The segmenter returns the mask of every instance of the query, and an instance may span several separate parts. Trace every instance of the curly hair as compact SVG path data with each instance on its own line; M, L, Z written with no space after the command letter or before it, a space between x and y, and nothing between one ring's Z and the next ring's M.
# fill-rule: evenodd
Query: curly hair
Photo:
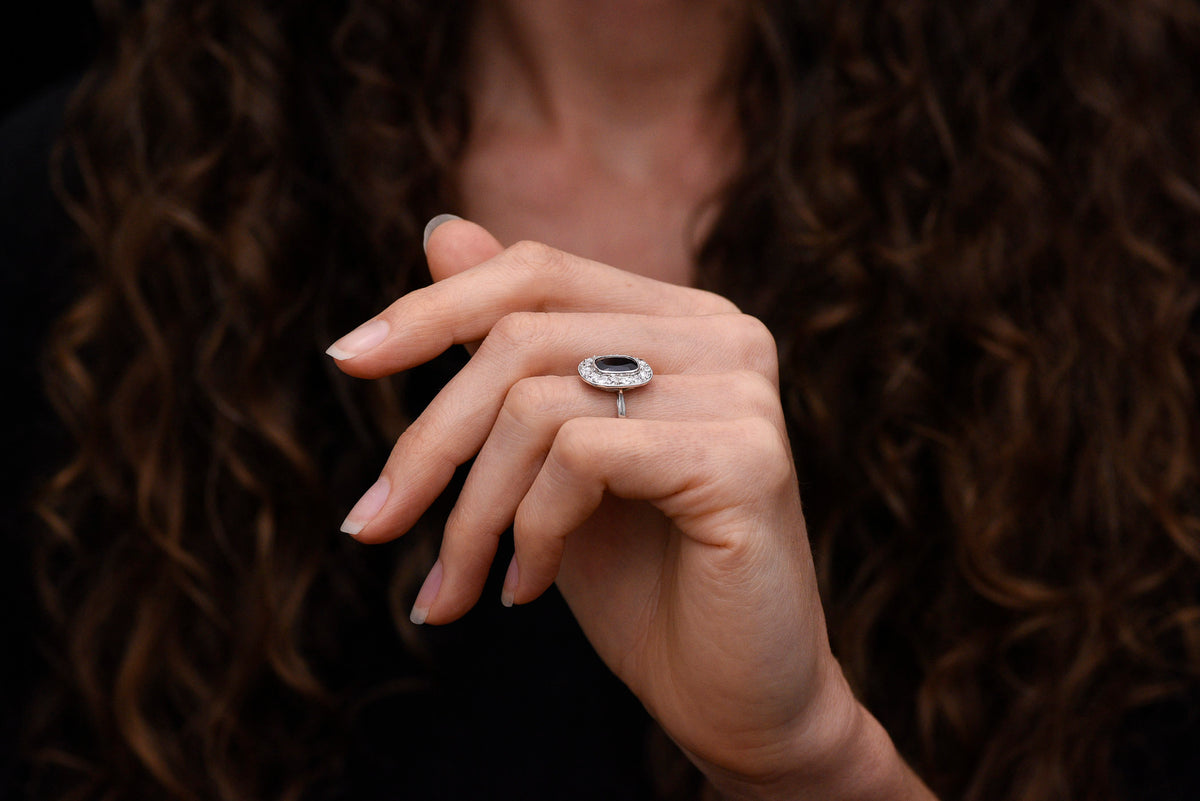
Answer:
M1187 0L935 3L930 0L762 1L755 5L757 41L742 64L740 113L747 154L697 255L700 281L769 323L779 342L783 390L834 649L859 693L935 791L963 799L1106 799L1120 792L1112 770L1130 716L1200 683L1200 442L1195 381L1200 374L1200 108L1200 10ZM396 575L374 584L361 553L327 534L448 367L438 364L387 384L348 382L319 353L334 336L424 280L419 230L428 216L455 206L454 173L471 129L457 49L468 17L464 3L370 0L300 5L269 0L98 2L111 43L77 95L59 156L61 190L87 248L79 300L58 323L46 354L47 385L78 448L42 493L38 575L55 661L29 732L42 793L65 798L298 798L336 774L346 699L420 686L422 645L397 613L394 660L411 678L345 675L332 634L377 594L398 603L429 558L431 535L389 546ZM267 738L282 745L268 760L244 745ZM436 536L437 508L423 526Z

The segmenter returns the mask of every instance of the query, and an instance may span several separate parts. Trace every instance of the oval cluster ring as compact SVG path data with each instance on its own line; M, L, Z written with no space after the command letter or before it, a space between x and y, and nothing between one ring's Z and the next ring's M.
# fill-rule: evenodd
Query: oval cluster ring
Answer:
M625 417L624 391L641 387L648 383L654 375L649 363L636 357L620 354L587 357L578 364L578 374L583 381L592 386L604 390L618 393L618 417Z

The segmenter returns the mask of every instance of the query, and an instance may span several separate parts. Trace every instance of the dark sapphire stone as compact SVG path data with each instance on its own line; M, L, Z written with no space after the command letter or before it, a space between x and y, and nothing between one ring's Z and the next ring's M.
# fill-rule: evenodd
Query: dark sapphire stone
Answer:
M638 368L638 364L634 359L623 356L607 356L595 358L595 365L598 370L603 373L625 373L636 372Z

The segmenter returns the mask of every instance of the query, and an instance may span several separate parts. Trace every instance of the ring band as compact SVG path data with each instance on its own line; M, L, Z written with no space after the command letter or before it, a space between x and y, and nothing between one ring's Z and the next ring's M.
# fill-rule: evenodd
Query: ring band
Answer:
M579 376L585 383L603 390L617 393L617 416L623 419L626 415L624 392L646 385L654 375L648 363L636 357L618 354L588 357L579 363L578 370Z

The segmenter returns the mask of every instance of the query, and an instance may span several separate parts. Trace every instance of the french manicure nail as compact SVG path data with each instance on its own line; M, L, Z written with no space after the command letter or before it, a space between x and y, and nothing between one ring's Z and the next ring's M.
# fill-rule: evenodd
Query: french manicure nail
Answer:
M390 491L390 483L386 477L380 477L364 494L353 507L341 525L341 531L355 537L378 513L386 501Z
M427 247L430 238L434 230L443 223L453 220L458 220L463 218L453 214L439 214L431 219L427 224L424 230L423 239L423 249Z
M439 558L434 564L419 591L410 614L410 621L417 625L422 625L426 621L430 609L437 596L443 577L443 567Z
M507 569L501 594L501 602L504 607L512 607L514 603L515 595L519 582L519 571L516 556L514 555Z
M390 328L386 320L376 318L363 324L338 340L325 351L328 355L340 361L358 356L380 344L388 335Z

